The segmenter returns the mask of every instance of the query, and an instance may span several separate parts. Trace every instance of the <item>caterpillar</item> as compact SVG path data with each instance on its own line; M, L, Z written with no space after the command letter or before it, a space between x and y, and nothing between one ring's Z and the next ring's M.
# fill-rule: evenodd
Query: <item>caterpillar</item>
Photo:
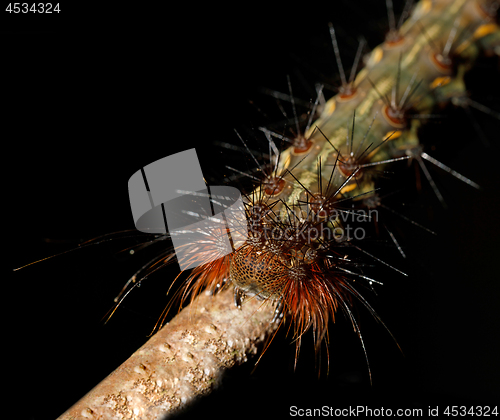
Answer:
M22 256L21 266L26 260L35 260L48 254L43 250L37 255L36 238L64 236L68 230L73 238L96 236L104 230L98 226L102 220L106 231L118 230L128 223L128 213L121 222L119 217L129 208L125 193L114 190L124 183L118 180L128 179L129 173L158 158L158 134L170 131L170 138L165 155L185 149L184 139L204 137L206 131L215 130L219 139L235 138L231 121L245 119L237 114L242 112L244 100L256 91L255 86L269 85L269 82L261 82L270 66L278 79L278 74L284 81L283 74L289 70L283 57L287 54L279 49L300 49L306 34L318 38L322 32L326 38L325 49L329 47L328 21L335 19L330 16L323 21L307 24L300 20L300 26L269 18L268 32L256 34L249 23L236 31L243 39L241 41L247 48L238 47L245 51L236 59L228 54L235 50L229 45L218 58L223 63L212 72L209 67L204 73L203 80L211 80L211 84L200 82L198 60L204 60L198 56L189 77L179 74L179 79L184 82L176 98L185 101L183 107L173 100L181 117L167 127L163 121L165 111L152 102L150 94L158 87L152 82L151 85L136 85L134 95L122 89L128 79L117 81L114 86L107 86L112 77L110 70L103 69L104 74L95 74L91 80L83 81L83 85L71 94L81 98L94 107L83 106L79 109L80 116L61 104L66 102L74 103L61 86L54 102L65 117L62 125L60 115L57 124L54 123L52 112L44 110L44 102L30 103L29 115L33 118L33 126L44 127L43 133L52 140L32 146L27 157L23 152L27 167L31 168L29 181L19 187L19 191L30 191L31 194L24 196L19 216L18 255ZM421 260L424 266L434 267L433 269L413 268L420 276L410 275L411 281L399 278L389 281L396 292L375 308L405 350L415 362L411 367L403 365L411 371L400 388L402 375L397 372L404 362L383 363L398 356L390 337L377 351L378 337L369 346L371 328L363 328L372 368L375 377L385 376L384 383L377 391L366 391L366 383L356 379L364 364L364 356L359 348L350 347L349 341L353 333L346 331L345 339L341 339L342 327L336 325L336 340L340 340L333 358L350 366L343 370L343 379L322 379L315 383L315 369L299 365L293 380L286 372L280 371L279 375L269 365L256 371L255 375L269 370L273 386L286 387L286 382L291 383L288 393L310 404L333 403L330 396L335 391L336 398L344 398L343 401L365 401L377 395L393 401L409 401L409 394L420 396L417 402L442 398L443 388L458 398L467 393L472 400L487 399L499 385L485 380L475 392L470 384L482 376L469 369L467 378L471 379L465 391L459 389L460 385L452 385L454 379L457 379L455 362L468 354L465 347L463 353L456 354L459 346L445 343L448 340L460 340L450 332L439 338L443 326L466 335L464 331L459 331L451 314L471 304L470 324L466 324L468 333L477 339L480 336L482 354L491 355L497 344L482 322L486 318L492 320L496 312L478 306L477 300L491 298L496 294L492 291L488 295L486 287L496 287L487 281L493 277L492 253L495 244L490 243L489 232L498 227L494 218L487 215L495 208L495 193L486 193L484 196L444 177L437 180L443 182L452 192L446 195L447 202L450 201L448 213L438 213L434 225L446 224L446 235L439 233L439 239L430 238L420 232L409 241L421 241L410 245L416 255L412 256L412 262ZM21 325L26 325L43 314L46 325L54 325L50 336L46 331L44 340L54 343L54 348L64 345L76 350L83 365L85 356L95 348L111 346L111 342L126 335L127 349L120 338L120 348L111 347L113 353L120 352L122 360L138 346L133 337L144 337L137 314L124 315L126 328L106 337L101 334L97 340L93 330L83 339L70 331L80 330L79 325L88 325L87 317L101 317L120 285L118 279L127 278L130 272L121 264L98 263L99 269L82 267L82 257L69 256L68 271L57 275L59 263L51 262L50 276L42 273L44 280L35 281L21 271L22 279L16 279L16 284L23 285L19 294L26 297L25 290L29 290ZM461 136L461 130L469 130L467 137L472 138L463 150L454 150L459 146L445 142L445 155L459 156L457 165L445 161L451 167L461 173L471 174L471 178L489 191L496 191L495 154L483 150L482 145L472 139L477 137L471 123L457 119L442 122L431 130L439 132L441 136ZM81 128L72 141L81 145L78 156L70 155L63 161L50 155L67 149L67 133L74 133L73 127L88 124L88 109L93 109L93 118L105 120L104 129L95 138L97 123ZM95 108L95 97L99 96L91 81L99 81L107 98L116 107L113 112L103 103ZM459 238L465 242L467 252L459 254L472 265L462 274L454 253L462 249L455 243ZM482 115L475 115L492 138L490 150L497 151L494 144L495 128L499 126ZM285 351L294 359L294 352L279 346L277 339L268 349L269 354L261 361L271 360ZM99 379L92 378L87 385L82 381L74 391L73 401L92 387ZM123 139L155 139L149 143L137 142L137 146L129 149L123 147ZM136 96L135 103L152 104L139 110L136 107L129 108L131 100L128 98ZM484 80L482 88L494 92L495 80ZM51 90L38 86L39 96L30 91L30 97L42 97ZM202 160L202 168L213 165L221 158ZM110 65L115 58L107 58L108 50L101 52L100 58ZM481 280L469 278L477 271L489 273ZM420 383L432 390L426 397L419 391ZM213 145L195 145L208 153L213 151ZM194 106L190 103L199 96L199 89L203 91L203 99ZM329 51L332 72L337 72L332 51ZM203 127L201 134L192 129L193 121ZM103 377L110 369L104 366L95 376ZM408 353L408 347L421 350L425 357L417 358L418 350ZM121 135L116 135L116 128L123 120L128 124L118 131ZM217 54L212 48L204 58L205 61ZM80 70L83 75L88 75L93 69L89 66ZM338 389L353 380L348 392ZM162 124L148 127L147 121L162 121ZM431 356L441 347L440 360ZM212 34L212 40L220 40L216 28ZM395 319L388 319L385 312L398 314ZM286 43L271 41L271 45L265 45L277 36ZM140 297L151 283L141 286ZM413 264L402 262L404 272ZM473 150L481 159L470 159ZM234 111L232 106L236 101L242 104ZM283 399L280 409L289 410ZM445 220L453 213L458 220ZM92 313L89 315L87 306L92 301ZM284 378L276 385L276 375ZM467 296L474 296L473 303L468 302ZM296 30L298 26L303 30L299 37ZM61 364L53 359L52 368ZM431 365L420 373L417 372L423 366ZM429 341L423 346L420 336ZM37 212L34 214L33 203L37 203ZM77 356L69 353L66 357L70 359ZM227 68L232 70L222 74L218 74ZM478 219L485 218L477 228ZM148 69L154 68L154 58ZM240 89L235 100L235 88ZM92 95L88 95L86 89L91 88ZM194 114L186 111L193 109L198 111ZM349 363L355 352L355 362ZM221 94L222 85L228 90ZM103 307L99 312L96 301ZM104 360L106 353L98 352ZM477 202L480 214L475 213ZM26 220L31 220L29 226L25 227ZM67 296L61 296L63 290L67 291ZM140 310L142 318L147 310ZM358 22L363 16L354 16ZM121 52L126 53L125 42ZM75 57L74 65L81 63ZM411 320L411 326L402 320ZM426 218L418 220L424 225ZM65 184L62 177L71 181ZM317 50L308 54L316 56ZM157 315L156 312L149 315L152 318ZM309 357L301 355L301 361ZM317 399L311 399L315 391ZM208 108L213 108L213 112L208 113ZM412 337L417 328L417 337ZM87 367L96 363L92 360ZM218 122L229 121L226 125ZM115 63L111 68L119 68ZM391 276L384 271L384 276Z

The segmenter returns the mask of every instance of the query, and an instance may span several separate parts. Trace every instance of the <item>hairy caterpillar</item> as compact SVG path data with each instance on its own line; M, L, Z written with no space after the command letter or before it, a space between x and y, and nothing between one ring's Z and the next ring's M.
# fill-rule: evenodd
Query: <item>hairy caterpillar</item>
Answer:
M71 231L71 236L77 239L119 229L128 223L128 204L123 192L111 191L123 184L118 179L126 179L132 170L155 159L160 142L157 141L167 131L173 140L166 146L168 149L166 153L171 154L184 149L183 139L205 137L205 132L214 130L220 138L235 138L231 121L240 121L246 123L245 118L238 115L245 109L243 103L250 94L247 92L256 86L268 86L275 81L263 81L265 72L269 71L269 67L277 66L279 69L273 68L273 73L285 80L284 75L293 66L286 60L287 65L283 64L285 51L280 51L285 45L292 50L294 45L299 50L296 32L297 26L284 19L265 34L256 35L250 23L238 29L238 34L242 36L239 46L245 53L237 58L240 65L234 65L234 58L228 54L235 49L230 44L218 58L222 63L212 73L210 68L206 69L202 80L211 80L211 87L203 82L199 82L198 66L194 63L191 77L179 74L180 80L186 81L172 102L175 105L178 97L186 101L183 106L176 107L183 111L175 123L164 124L164 110L152 100L155 96L150 93L159 87L152 83L146 86L136 84L135 93L123 89L134 73L126 73L123 81L116 81L114 86L109 86L109 81L115 77L113 70L118 71L122 67L114 63L117 55L128 53L129 44L126 43L115 52L116 56L108 57L108 50L101 50L101 61L109 66L103 66L104 70L91 77L92 71L96 71L92 65L79 69L79 74L84 79L82 87L71 93L76 97L86 97L85 104L89 106L79 105L78 114L60 104L72 101L61 86L54 102L65 117L65 123L62 125L60 116L58 125L51 123L52 113L45 109L45 102L31 103L32 126L45 127L42 130L45 136L58 139L35 145L25 158L29 163L31 176L22 190L31 192L29 197L26 196L23 206L20 206L25 213L19 219L19 226L25 226L26 219L31 221L29 227L19 234L21 254L26 247L26 242L36 237L58 237L56 226L59 226L61 237L66 231ZM460 247L453 245L457 237L465 241L474 256L472 268L465 272L470 274L477 270L477 264L480 262L481 270L487 271L487 268L494 260L493 258L483 258L483 255L492 255L495 246L486 246L482 252L477 251L476 244L484 246L489 237L489 230L499 226L493 217L484 221L481 227L474 228L477 219L482 216L476 216L474 203L479 202L479 207L486 220L488 213L494 214L496 198L494 193L486 193L486 198L460 184L457 188L455 181L445 179L442 182L447 183L452 193L446 196L451 198L450 211L458 215L459 222L446 221L447 215L440 215L441 210L436 210L438 222L449 222L449 228L447 232L456 234L456 224L462 227L454 239L448 237L437 243L442 245L433 249L431 244L435 239L427 237L422 233L415 234L427 249L425 253L416 255L412 261L422 260L425 265L438 265L442 271L436 269L428 271L441 273L425 280L425 276L429 275L427 270L422 273L419 271L424 269L415 269L421 275L410 281L399 278L393 281L396 291L401 292L400 287L408 287L403 293L394 293L393 300L377 306L377 310L395 335L407 354L408 342L419 348L422 344L416 337L403 339L401 334L411 334L415 331L405 323L399 324L399 329L397 320L387 319L385 311L399 314L395 316L401 320L413 319L412 328L419 328L419 333L425 336L424 327L430 327L429 324L439 325L437 321L440 311L443 316L443 311L447 315L440 320L446 322L447 326L453 321L446 317L458 309L455 303L449 301L454 294L458 294L458 298L454 299L455 302L465 301L470 289L464 294L460 294L462 289L455 284L467 285L468 287L475 287L478 280L462 276L453 255L451 256L447 263L441 255L443 250L459 250ZM89 302L102 301L103 310L108 308L108 303L114 296L122 278L127 278L130 270L121 277L116 271L120 265L106 267L104 264L96 273L95 268L85 272L81 259L73 256L70 257L69 270L59 278L55 261L49 277L45 278L46 274L40 274L45 280L33 284L33 280L29 283L31 287L30 297L24 313L27 322L36 319L43 313L47 314L46 307L53 308L54 312L51 317L47 315L47 323L61 322L58 328L54 328L56 337L52 337L55 344L59 335L78 330L79 323L85 325L88 314L85 310ZM494 191L496 175L494 169L495 156L484 151L478 141L466 146L464 151L452 150L450 154L461 156L466 161L460 168L447 162L452 167L460 172L466 172L472 176L477 171L479 176L473 180L492 189L487 191ZM375 376L387 375L387 379L384 379L385 387L378 388L385 391L375 391L397 400L395 388L399 388L401 376L394 372L402 362L394 362L392 376L387 364L380 361L377 369L377 363L372 360L381 357L379 360L387 361L398 356L389 337L387 347L381 347L382 356L372 354L377 351L378 339L371 339L376 345L367 344L373 371ZM424 384L436 392L439 398L441 389L451 390L451 394L460 397L465 391L449 389L453 376L441 380L437 384L429 369L426 374L414 372L427 364L421 359L409 369L412 383L406 382L406 389L409 395L420 387L414 384ZM113 352L123 351L123 359L131 352L124 349L123 341L130 341L132 351L138 345L131 340L139 335L144 336L142 329L140 334L134 334L134 325L141 329L141 324L136 315L134 314L127 318L125 330L116 333L115 340L120 340L120 349L114 348ZM80 363L84 363L85 355L97 347L106 347L104 336L98 339L90 332L82 339L80 331L77 337L73 336L73 345L68 346L80 352ZM58 159L51 160L51 153L61 153L66 147L69 132L75 135L82 147L88 150L78 152L78 156L69 156L62 162ZM311 36L319 38L319 33L325 34L325 48L328 48L328 21L335 19L329 16L323 22L316 21L305 29L306 23L301 21L301 28ZM476 136L469 123L459 119L445 122L447 128L443 131L439 126L441 135L458 134L462 131L455 131L458 124L461 128L459 130L466 130L468 125L469 136ZM351 349L348 339L343 340L341 345L359 354L352 366L342 372L347 376L353 370L364 369L362 351L354 349L356 341ZM93 82L100 82L101 90L108 93L105 96L115 106L110 106L105 101L96 109L95 98L102 92L96 89L87 97L86 89L92 87ZM448 358L447 349L450 353L452 348L455 361L457 344L443 349L441 363L448 367L448 370L432 366L439 371L439 375L445 375L453 369L452 359L447 366L446 359ZM293 382L296 387L294 393L299 394L307 400L306 387L299 387L302 377L311 380L315 376L300 372L300 363L298 375ZM430 360L436 349L443 345L443 339L433 337L430 333L430 345L423 351ZM349 393L351 399L359 398L357 401L374 397L370 390L364 394L363 384L354 385L357 394ZM487 354L494 354L495 338L485 332L481 339L490 345L481 349ZM137 140L137 146L128 148L123 145L124 138L154 138L146 147L146 144ZM323 392L326 397L328 390L337 389L337 396L344 396L339 389L339 382L320 382ZM408 313L405 307L407 303L402 297L414 293L417 288L419 298L414 298L413 305L408 305L415 312ZM201 90L204 99L194 106L198 111L195 116L186 110L193 109L193 97L200 97L198 92ZM349 363L349 351L336 350L342 363ZM89 109L94 121L88 128L83 128L83 131L73 132L75 126L89 124ZM79 385L81 388L73 400L81 395L97 381L92 378L90 386ZM131 103L150 103L145 110L139 111L134 107L130 107ZM425 308L420 299L437 300L434 307ZM255 46L257 53L251 57L251 52L241 47L241 43ZM37 206L38 212L35 214L31 211L33 203L51 203L50 207ZM273 35L287 41L284 45L278 41L266 47ZM202 127L202 135L191 128L193 119ZM493 386L497 386L498 384L490 383L490 387L484 382L484 395L494 390ZM491 124L491 133L494 133L495 127L499 127L481 116L478 117L485 124ZM482 156L473 162L467 157L473 149L478 154L473 156ZM476 309L478 319L484 319L484 307ZM148 128L144 121L160 121L153 128ZM469 334L481 326L479 321L470 326ZM40 94L53 94L49 88L38 87L41 90ZM237 112L229 105L236 101L241 104ZM128 124L118 130L121 135L116 135L117 128L125 119ZM470 396L472 399L481 399L481 390ZM36 259L36 255L32 259L24 254L19 265L28 260ZM436 288L444 283L444 291L436 295ZM337 73L332 53L330 52L333 73ZM477 296L487 296L482 287L476 292ZM215 157L207 160L209 166L220 160ZM484 88L493 90L493 80L487 83ZM145 294L146 287L155 287L144 284L139 295ZM97 311L97 314L92 310L93 316L99 319L103 311ZM62 184L61 173L71 182ZM138 47L137 54L143 54L143 58L153 56L140 51ZM59 294L65 289L69 291L65 299ZM60 365L56 358L50 363L51 367ZM117 214L125 214L124 221L120 223ZM225 94L221 94L221 86L229 86ZM110 370L106 366L99 375L103 376ZM478 388L474 382L474 386L470 386L467 393L473 393L473 388ZM214 28L213 40L219 40L218 34ZM206 60L216 53L209 49ZM109 292L101 291L104 286L107 291L107 285L112 282ZM104 228L98 228L101 220L106 220ZM123 61L117 61L125 66L128 55L123 57ZM284 401L279 409L288 412ZM325 397L324 403L333 404L335 402ZM233 91L235 86L241 89L237 96ZM474 171L469 171L471 163L477 165ZM75 353L67 354L69 364ZM232 69L221 76L222 68ZM383 15L383 5L376 5L380 9L380 15ZM210 145L204 150L211 153L213 146ZM229 121L228 125L219 123L221 119ZM277 21L269 18L269 27ZM456 336L447 333L446 338L453 339ZM193 94L186 93L185 89L188 89L188 93L193 85ZM57 292L57 299L51 300L51 296ZM158 311L149 314L153 320ZM364 328L364 334L369 334L370 328ZM276 381L276 374L270 373L273 381ZM423 252L414 244L416 253ZM208 107L217 110L208 114ZM81 64L75 57L73 65ZM92 52L93 62L99 61ZM359 21L363 16L355 16L359 26ZM148 69L154 68L154 58ZM98 124L95 119L102 120L105 124ZM350 331L346 336L352 339L353 335ZM79 168L80 175L71 168ZM420 401L427 401L420 393ZM456 269L451 279L445 280ZM30 281L23 273L23 280ZM80 273L81 276L78 281L75 276ZM282 348L273 354L281 354ZM437 335L440 332L436 329L432 331ZM269 352L273 352L274 345L270 347ZM39 156L44 156L44 161L40 161ZM381 335L380 329L374 337ZM302 355L301 360L307 359L307 356ZM235 71L238 72L238 77L233 76ZM92 79L86 81L83 75ZM313 400L320 405L320 399ZM107 139L103 147L103 137ZM66 335L63 340L71 340ZM40 294L46 297L41 301ZM399 398L403 392L396 393ZM81 48L86 45L82 40ZM392 356L383 355L384 351ZM397 252L393 258L397 261ZM426 323L420 317L426 317ZM393 312L391 305L396 305ZM96 138L95 131L100 132ZM136 70L142 67L137 64ZM130 97L135 98L134 101L130 101ZM214 156L220 155L218 150ZM207 166L202 162L203 169ZM83 174L81 168L86 168ZM474 243L474 249L469 246ZM494 143L494 134L491 142ZM446 148L455 148L455 145ZM19 155L25 152L20 150ZM91 366L96 363L92 360ZM376 43L370 44L372 48ZM66 320L70 325L65 325ZM24 284L21 290L25 290ZM162 284L158 290L162 290ZM494 292L488 294L494 296ZM293 351L287 350L293 355ZM286 375L283 371L280 375ZM139 310L144 315L143 310Z

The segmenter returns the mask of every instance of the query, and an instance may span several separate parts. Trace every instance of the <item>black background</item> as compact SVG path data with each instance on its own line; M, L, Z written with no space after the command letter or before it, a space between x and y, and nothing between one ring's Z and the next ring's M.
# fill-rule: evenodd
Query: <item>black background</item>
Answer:
M4 347L11 392L22 399L20 418L49 419L58 416L120 364L144 342L168 299L164 294L177 271L174 266L156 274L135 291L106 326L99 322L123 284L155 251L129 256L117 252L135 242L118 240L66 254L13 273L11 269L73 247L82 240L134 227L128 203L127 180L136 170L160 158L196 146L204 174L214 183L226 173L225 164L245 169L245 156L213 145L215 141L238 143L234 127L251 140L255 126L283 119L274 101L259 91L262 87L286 91L286 74L290 74L296 95L308 101L314 81L336 84L337 71L329 39L328 21L334 22L346 62L351 63L359 33L365 36L371 49L382 40L386 25L384 5L338 3L321 10L289 10L290 4L277 11L217 6L166 8L72 9L62 4L59 16L1 16L8 20L2 33L4 125L4 207L9 210L4 222L13 235L6 238L8 280L4 287ZM284 333L278 336L252 374L253 363L229 373L218 391L194 407L190 415L211 412L222 418L246 413L288 416L290 404L305 408L354 406L416 408L466 404L491 404L500 391L498 282L497 259L499 227L498 121L473 112L492 145L484 147L462 110L432 125L426 132L427 143L438 145L432 154L485 187L480 193L437 170L432 171L450 206L443 210L423 180L423 192L416 193L412 170L397 178L409 189L388 204L439 233L437 238L394 217L394 226L409 258L403 261L392 247L371 248L409 275L408 279L385 268L375 268L372 274L386 285L365 294L398 341L405 355L401 354L389 334L360 307L359 318L374 380L370 387L365 358L358 339L342 315L330 331L330 375L326 375L324 347L321 376L318 380L310 336L306 337L295 373L293 369L294 346ZM499 109L497 61L488 61L470 79L470 89L478 101Z

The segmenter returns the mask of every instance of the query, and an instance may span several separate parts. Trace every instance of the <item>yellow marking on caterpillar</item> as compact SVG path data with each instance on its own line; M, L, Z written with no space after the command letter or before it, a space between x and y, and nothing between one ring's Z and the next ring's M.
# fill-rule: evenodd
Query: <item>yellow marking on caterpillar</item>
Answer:
M383 141L385 141L389 139L392 140L394 140L402 135L402 131L400 130L394 131L396 130L390 130L392 131L387 132L383 139Z
M277 172L279 174L283 174L285 170L289 167L291 160L291 156L292 148L290 147L283 151L281 155L280 162Z
M471 44L471 40L469 39L465 40L464 40L460 45L456 47L454 52L459 55L463 53Z
M451 81L451 78L448 76L444 76L442 77L438 77L433 80L430 85L430 89L434 89L438 87L443 86L447 84Z
M310 138L317 126L322 125L318 123L323 120L325 120L325 121L332 115L336 108L336 101L335 96L334 96L326 102L325 106L321 113L321 114L314 124L312 124L307 133L305 133L306 138Z
M387 141L385 140L391 141L396 139L401 136L403 132L400 130L389 130L383 138L382 141ZM372 160L370 159L380 151L376 149L375 149L368 154L367 157L368 160Z
M493 23L488 23L480 26L476 29L473 35L474 40L476 40L495 32L499 30L500 29L497 24Z
M368 68L373 66L380 62L384 54L383 49L379 46L377 46L372 52L366 65Z
M352 191L358 186L356 182L349 182L345 187L341 189L340 193L343 194L345 194L351 191Z
M329 116L335 111L336 107L336 101L334 96L333 98L326 103L325 110L324 112L326 116Z

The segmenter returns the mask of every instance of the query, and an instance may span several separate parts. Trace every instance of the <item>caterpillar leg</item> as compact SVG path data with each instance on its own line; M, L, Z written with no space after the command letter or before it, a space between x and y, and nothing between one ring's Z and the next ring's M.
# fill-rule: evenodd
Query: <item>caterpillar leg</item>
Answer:
M239 309L241 309L242 302L243 300L244 294L241 290L241 289L236 286L234 288L234 302L235 306Z

